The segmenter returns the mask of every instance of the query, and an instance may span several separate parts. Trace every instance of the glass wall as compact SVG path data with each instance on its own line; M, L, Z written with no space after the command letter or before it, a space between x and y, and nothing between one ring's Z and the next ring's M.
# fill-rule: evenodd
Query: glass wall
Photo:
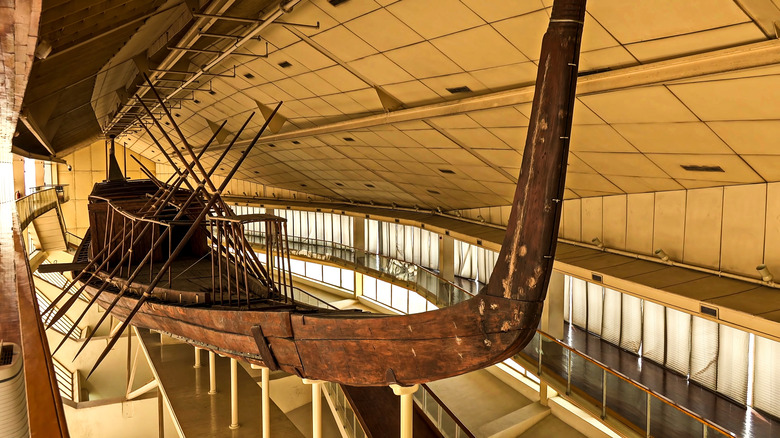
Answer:
M435 233L413 226L374 220L366 220L365 232L367 251L412 263L434 270L439 270L439 235Z
M780 417L780 353L780 343L710 320L616 291L566 275L564 294L565 304L564 319L573 325L599 336L604 340L680 374L698 384L738 402Z

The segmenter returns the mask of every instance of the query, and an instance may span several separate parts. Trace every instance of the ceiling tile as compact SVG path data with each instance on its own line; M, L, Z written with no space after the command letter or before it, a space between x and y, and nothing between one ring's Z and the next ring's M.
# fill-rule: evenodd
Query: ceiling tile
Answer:
M529 59L534 60L538 60L542 49L542 38L547 30L550 20L549 12L546 10L541 10L531 13L493 23L493 27L498 31L517 48Z
M444 148L449 150L452 149L459 149L459 146L440 133L433 129L427 129L425 130L408 130L403 132L406 134L418 143L422 145L426 148L433 149Z
M338 26L330 30L321 33L311 38L316 42L343 61L350 61L376 53L378 51L372 47L349 30L342 26Z
M644 63L695 53L699 53L754 42L766 40L764 33L754 23L750 22L689 34L685 34L673 37L635 43L625 46L638 60Z
M709 127L717 133L736 153L741 154L780 155L780 144L777 139L780 138L780 121L776 120L768 120L766 121L740 121L708 122Z
M573 151L578 152L638 152L633 146L621 136L609 125L574 125L572 128L570 149Z
M436 93L421 82L416 80L402 83L388 85L381 87L387 92L397 99L406 104L412 106L434 101L440 101L441 97Z
M733 152L706 124L699 122L683 123L615 124L611 126L642 152L651 153L713 154L729 154Z
M391 13L403 21L426 39L430 39L449 34L484 24L483 20L458 0L427 0L423 2L407 1L399 2L387 8Z
M420 42L423 38L416 33L402 22L396 18L385 9L380 9L346 23L345 26L372 46L379 51L385 51Z
M670 176L682 184L687 185L681 180L694 180L751 183L764 182L740 157L733 155L713 155L655 154L647 154L646 156L660 167ZM724 172L710 172L690 171L683 169L681 165L708 166L720 166Z
M591 72L595 70L602 70L607 68L612 69L636 65L638 62L622 45L613 47L585 52L580 55L579 73Z
M339 93L339 90L314 72L296 76L295 80L317 96Z
M605 193L622 193L622 191L603 176L596 174L569 172L566 176L566 187L579 193L580 190L595 191Z
M460 0L471 9L482 17L486 21L491 22L508 18L529 13L544 8L540 3L531 1L511 1L487 2L483 0Z
M529 60L513 46L494 29L489 25L484 25L476 28L439 38L431 41L436 47L465 70L473 70L518 63Z
M466 129L450 129L446 130L447 134L461 143L461 144L474 149L510 149L508 145L485 128L468 128Z
M639 41L651 40L680 34L691 33L714 28L718 28L749 21L751 21L733 0L658 0L637 2L628 7L623 0L602 0L588 4L588 11L613 35L623 44Z
M640 177L666 177L668 176L651 161L641 154L633 153L575 152L576 156L580 158L597 172L603 175L639 176Z
M697 121L696 116L690 111L668 90L662 86L651 86L584 96L578 98L603 119L609 123L645 123Z
M375 10L381 7L374 0L367 0L351 1L340 3L336 6L332 5L326 0L312 0L312 3L328 15L339 22L344 22L355 18ZM298 5L295 9L297 18Z
M416 78L425 78L435 76L446 75L463 71L462 69L445 56L428 41L412 45L387 52L385 55Z
M469 113L468 116L484 127L488 128L495 127L509 127L528 126L528 118L513 107L502 107L500 108L488 109Z
M780 156L754 155L743 155L742 157L762 178L768 182L775 182L780 181Z
M405 71L382 54L378 54L350 62L349 66L373 83L371 85L381 85L405 82L415 79Z
M531 61L496 67L470 71L471 75L485 85L493 90L497 90L513 88L524 86L530 86L534 84L537 73L537 66Z
M772 104L780 99L780 75L770 76L674 85L668 87L693 111L704 121L780 119L780 106Z
M320 70L315 73L343 92L365 88L368 84L363 81L343 67L338 65Z
M498 127L496 128L490 128L489 131L494 135L499 138L511 148L517 151L523 152L527 134L527 127Z
M488 91L486 87L471 75L467 73L459 73L451 75L441 76L432 78L422 79L421 82L444 98L451 99L460 99L472 96L476 93ZM468 92L460 92L452 93L447 90L450 88L458 88L467 86L472 91Z

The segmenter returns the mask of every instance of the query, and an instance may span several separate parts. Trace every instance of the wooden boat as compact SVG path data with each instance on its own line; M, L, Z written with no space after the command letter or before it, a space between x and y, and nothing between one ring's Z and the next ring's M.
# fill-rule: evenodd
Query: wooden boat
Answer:
M186 168L165 184L154 179L130 182L121 178L96 185L89 201L90 230L74 261L85 265L74 280L92 299L124 323L161 331L206 349L306 378L356 385L414 384L445 378L489 366L514 355L530 341L539 322L554 257L564 183L585 0L555 0L549 28L544 37L529 131L511 214L499 259L486 287L470 300L439 310L403 316L387 316L340 310L305 303L292 287L284 219L270 215L236 216L220 198L221 189L210 184L207 173L180 133L180 140L190 157L184 157L153 116L154 121ZM267 264L257 260L243 233L244 222L261 221L266 229ZM249 146L225 181L229 180L253 146ZM110 341L98 363L112 347L118 335ZM200 183L189 187L184 175Z

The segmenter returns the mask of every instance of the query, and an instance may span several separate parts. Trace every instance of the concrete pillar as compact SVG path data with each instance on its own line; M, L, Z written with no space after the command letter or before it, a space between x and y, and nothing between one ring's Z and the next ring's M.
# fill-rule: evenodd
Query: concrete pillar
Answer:
M360 250L366 250L365 231L365 219L362 217L353 217L353 247Z
M238 398L237 367L237 363L236 359L230 358L231 384L231 423L229 427L231 429L235 429L239 428L238 419Z
M417 384L411 386L390 385L395 395L400 396L401 407L400 420L400 438L413 438L413 394L419 389L419 385Z
M323 381L317 380L303 379L303 384L312 384L312 416L313 438L322 438L322 411L321 407L322 393L322 385Z
M439 235L439 268L440 274L445 280L454 281L455 277L454 266L454 239L447 235Z
M550 280L542 314L540 329L557 339L562 339L564 336L564 320L563 320L565 276L561 272L553 271Z
M209 351L209 390L208 394L215 395L217 391L216 388L216 367L215 363L216 359L216 355L213 351Z
M193 368L200 368L201 366L201 358L200 356L201 348L197 347L194 348L195 356L195 360Z
M270 391L269 387L270 375L270 369L262 366L261 370L262 406L262 434L263 438L270 438Z
M356 271L355 270L355 274L354 287L355 285L354 295L356 299L361 296L363 296L363 280L364 276L363 274Z

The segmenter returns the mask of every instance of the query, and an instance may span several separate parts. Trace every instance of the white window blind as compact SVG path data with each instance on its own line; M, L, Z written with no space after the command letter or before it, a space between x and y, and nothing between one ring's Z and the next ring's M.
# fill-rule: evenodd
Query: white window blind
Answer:
M660 364L664 364L665 348L665 308L662 306L649 301L643 301L643 339L642 344L643 356Z
M620 347L628 351L638 354L642 340L642 299L624 293L622 299L621 332Z
M691 315L671 308L666 308L666 359L665 366L685 376L689 374L690 364L691 326Z
M719 326L719 340L717 376L717 391L740 403L746 404L747 395L748 363L749 333L723 325Z
M601 337L605 340L616 345L620 345L621 323L621 317L622 311L621 307L623 294L612 289L606 288L604 295L604 302L602 320L602 328Z
M565 274L564 279L564 306L563 317L566 322L571 322L570 314L571 284L572 277Z
M717 367L719 338L719 323L693 315L691 325L690 379L712 390L716 390Z
M604 288L605 287L591 283L587 283L587 312L588 316L587 323L587 330L597 335L601 335L603 309L604 292Z
M584 329L587 327L587 283L583 280L575 278L572 278L572 286L571 290L572 296L572 323L577 326Z
M753 385L753 406L774 416L780 418L780 343L760 336L755 336L755 354L754 367L755 371Z

